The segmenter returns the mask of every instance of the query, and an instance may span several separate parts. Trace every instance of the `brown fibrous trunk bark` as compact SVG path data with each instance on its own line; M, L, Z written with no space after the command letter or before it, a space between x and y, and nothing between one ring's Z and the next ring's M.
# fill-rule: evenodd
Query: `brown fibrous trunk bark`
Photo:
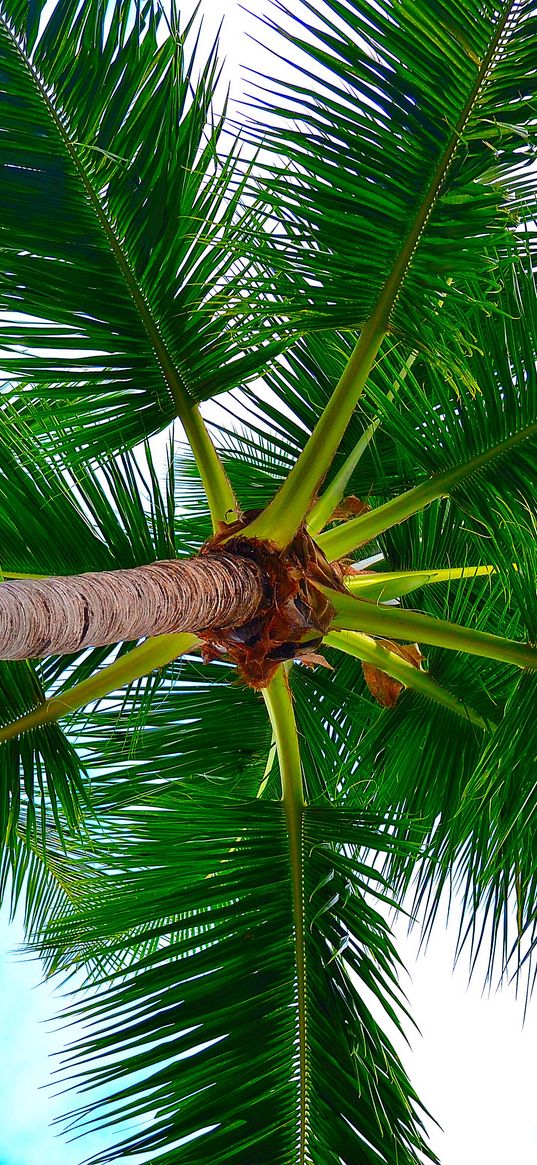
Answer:
M75 652L89 646L100 646L168 633L204 631L242 625L254 617L265 597L263 574L255 562L221 551L186 560L161 561L131 569L34 580L9 580L0 584L0 659L30 659L49 655Z

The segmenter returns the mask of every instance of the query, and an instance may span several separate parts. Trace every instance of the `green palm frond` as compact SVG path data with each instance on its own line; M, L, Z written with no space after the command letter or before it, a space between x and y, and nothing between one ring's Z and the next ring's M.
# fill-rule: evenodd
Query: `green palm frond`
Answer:
M362 405L371 416L379 414L383 428L401 445L401 452L415 465L417 474L433 474L467 462L493 445L498 445L515 436L534 435L537 418L537 319L534 273L521 264L511 273L506 273L500 303L502 314L473 312L467 316L474 342L469 362L473 384L470 388L458 378L456 370L433 368L418 359L407 373L403 388L396 396L390 397L391 379L380 360L375 378L367 388Z
M243 508L267 503L279 489L305 445L329 400L334 385L341 375L352 352L353 340L345 333L323 331L322 335L310 334L299 339L267 370L256 384L227 395L220 404L228 414L230 428L214 428L215 439ZM382 488L381 499L406 489L415 483L416 468L384 425L375 431L374 439L368 440L363 453L350 478L347 492L368 500L375 497ZM380 394L389 391L402 392L408 371L403 350L384 343L371 377ZM373 414L366 400L354 413L326 478L327 483L331 482L370 426ZM252 476L247 479L229 457L228 449L239 449L242 462L247 461ZM253 481L256 468L262 470L266 454L263 450L273 452L267 478Z
M208 785L224 794L241 792L246 796L255 796L262 781L271 739L270 727L258 694L236 682L236 672L226 662L203 665L200 658L183 659L162 669L155 689L148 679L147 698L133 685L92 710L83 709L70 719L67 731L83 750L91 768L93 797L102 805L149 795L164 782L173 787L178 781L195 790Z
M0 518L2 526L1 571L16 574L48 574L75 573L82 569L112 569L113 556L95 527L95 521L76 497L72 482L65 476L65 465L60 461L58 469L35 440L29 441L30 433L17 411L2 402L0 417ZM46 521L47 537L43 538L43 526Z
M45 24L38 22L43 6L6 1L0 7L0 40L4 83L0 104L3 180L0 196L1 218L10 241L2 246L1 306L11 314L4 323L2 364L29 400L38 404L37 431L48 435L61 426L64 450L92 452L123 447L163 428L179 411L187 422L192 401L233 386L263 366L265 355L256 350L266 341L244 311L232 309L242 268L233 238L239 227L259 228L256 208L237 210L239 186L235 156L220 158L223 121L211 112L219 74L215 46L206 61L200 60L192 21L184 33L178 26L176 12L168 23L159 3L135 3L132 14L97 0L81 6L71 0L59 0ZM215 303L222 281L226 285L227 311Z
M20 821L25 822L25 832L29 841L39 840L42 848L46 849L47 817L52 817L61 837L63 821L73 829L79 825L88 800L83 762L57 726L49 723L37 731L0 743L0 850L12 843L17 844L16 837ZM17 663L1 662L0 667L0 704L3 722L8 724L43 701L44 694L34 668L27 660Z
M512 613L517 612L520 629L517 636L533 643L537 641L537 627L535 606L537 567L537 545L535 537L535 520L528 483L533 479L534 462L528 457L528 477L518 486L524 490L523 496L514 499L512 503L506 503L498 486L483 488L479 503L479 523L474 524L477 531L482 535L483 523L487 523L490 555L498 572L497 594L501 586L506 609ZM496 625L501 625L502 617L499 610Z
M467 318L474 345L468 363L469 384L446 365L433 367L417 355L410 368L402 350L384 346L326 481L330 482L371 425L375 429L348 481L347 491L376 507L391 500L393 510L357 519L346 536L336 529L320 539L328 551L333 540L335 553L344 553L354 546L375 536L385 523L402 520L395 498L408 492L408 510L430 504L426 483L431 480L430 497L435 497L434 483L440 473L436 495L447 489L468 517L467 524L479 532L481 498L484 512L482 525L487 526L487 490L505 498L518 496L532 477L537 429L536 366L537 337L534 276L521 264L512 277L508 273L501 297L502 315L475 313ZM297 457L329 400L331 387L342 372L353 344L335 332L321 339L313 335L295 345L265 376L265 383L278 402L258 400L255 407L264 422ZM279 402L292 412L291 418L278 407Z
M50 922L72 912L74 903L82 901L91 870L88 848L89 833L73 835L63 821L61 835L58 831L54 820L51 815L46 822L46 850L35 835L29 837L24 818L10 837L10 845L4 849L0 861L0 900L9 904L10 916L14 917L22 906L25 934L32 935L42 933Z
M532 953L537 939L537 919L535 911L535 829L537 818L537 745L534 728L536 689L535 675L521 677L506 706L502 720L479 761L468 785L450 837L446 838L440 850L441 870L437 885L438 895L450 870L455 866L457 882L464 887L464 911L460 932L466 941L471 935L472 959L477 958L484 935L488 950L487 976L490 980L494 974L514 976L523 972L531 989L533 969Z
M400 819L394 830L403 838L423 841L424 855L419 861L399 855L391 855L383 869L397 899L408 904L408 892L415 879L415 912L426 934L444 900L444 890L452 891L451 914L459 918L460 940L471 934L474 952L486 941L488 953L485 972L514 974L534 942L534 845L531 827L534 811L535 755L537 748L532 702L534 698L533 673L524 674L518 683L510 667L477 657L464 661L456 654L429 647L425 666L436 684L477 711L487 728L479 727L416 691L406 690L393 709L378 707L369 695L358 661L331 651L326 654L334 672L296 670L293 686L308 798L330 797L333 804L369 806ZM497 582L492 588L488 579L474 579L447 592L432 586L421 593L430 613L464 619L477 629L491 626L520 637L526 614L506 605L504 588Z
M280 171L267 166L262 178L267 199L276 214L286 216L289 228L281 247L282 269L302 272L309 284L296 299L289 288L290 312L296 313L302 327L358 327L379 311L415 346L438 348L438 336L461 328L461 298L472 297L466 282L481 273L476 295L482 302L495 288L494 259L518 243L508 232L532 191L526 170L535 153L535 118L532 102L533 70L524 76L520 62L530 60L536 32L533 0L507 0L499 4L463 0L455 5L408 4L400 0L383 7L368 0L324 0L320 5L304 0L297 6L275 3L264 23L281 37L273 55L277 69L279 50L286 75L259 83L256 100L271 124L270 148L284 159Z
M462 754L469 777L460 784L457 768L436 770L446 776L438 789L437 817L429 832L426 858L411 870L396 861L385 866L385 873L400 898L404 897L421 929L423 939L427 938L438 915L446 914L457 923L458 933L455 955L467 955L470 973L478 972L488 986L508 978L519 988L525 982L526 1003L535 983L534 954L537 937L537 920L535 916L535 849L534 822L536 806L535 770L536 750L534 726L535 678L523 675L506 704L504 714L483 751L472 756L457 733L458 757ZM418 778L412 798L432 822L434 795L427 806L430 791ZM403 812L408 812L410 801L405 795Z
M469 42L453 32L453 18L433 22L427 3L411 9L400 0L389 14L371 3L323 4L318 22L308 23L314 7L306 1L293 14L281 3L276 9L289 17L284 39L306 56L301 74L282 87L289 99L276 114L277 127L270 142L275 153L282 152L285 164L275 177L263 175L264 187L273 189L274 214L288 213L289 229L281 245L285 287L290 266L298 275L298 296L290 289L287 308L301 328L361 327L360 336L327 407L290 475L264 514L250 523L249 534L285 546L302 524L336 452L388 334L404 337L407 359L416 349L444 363L449 349L451 362L466 376L468 345L464 307L476 303L487 311L502 278L498 262L528 249L528 235L514 231L511 198L516 205L517 176L526 158L520 157L518 130L534 131L534 115L523 100L499 99L508 127L505 151L495 141L496 165L478 135L485 120L488 135L491 117L499 116L498 78L518 91L517 52L528 53L534 20L532 0L508 0L502 5L478 6L471 0L463 7L473 24ZM439 98L438 77L447 74L449 98ZM365 75L376 78L375 103L371 103ZM469 150L464 134L476 130L478 148Z
M383 555L385 560L380 569L386 566L391 570L411 570L442 569L464 563L484 565L488 546L480 531L466 524L460 511L451 498L443 498L435 505L415 514L402 524L393 526L380 536L374 544ZM487 582L482 579L466 580L464 590L490 587L494 582L494 576ZM436 595L438 588L426 588L420 595L420 605L424 605L432 594ZM444 593L450 598L460 588L449 585ZM443 606L443 613L447 613L448 607Z
M430 674L443 689L458 694L485 719L487 730L483 732L415 692L407 690L393 709L372 712L369 723L354 726L351 718L341 722L347 746L337 777L341 800L368 802L400 815L402 836L417 839L426 827L425 856L418 862L390 858L384 871L397 898L408 903L407 893L414 882L414 912L426 935L450 891L450 914L459 920L460 943L466 935L475 954L486 944L485 975L515 974L535 940L533 896L535 849L531 823L535 812L535 761L537 746L532 708L535 696L533 672L525 674L514 684L511 668L475 657L462 668L459 656L429 648L427 663ZM485 623L491 611L488 602L474 607L474 624ZM354 688L363 693L364 680L356 668ZM495 599L499 609L505 601L501 592ZM531 983L531 963L526 968Z
M475 348L470 361L476 388L471 393L456 377L417 361L407 372L404 385L396 395L392 394L390 372L380 360L376 375L368 386L363 404L397 445L415 489L385 505L385 509L356 520L347 528L346 541L351 546L367 539L443 493L449 493L461 507L468 523L494 530L494 504L487 503L487 494L505 505L509 498L525 497L536 460L537 422L537 319L535 313L535 288L533 274L520 269L513 284L501 298L505 315L500 321L494 317L474 318ZM332 556L341 550L334 543L343 540L343 531L333 531L320 539ZM480 510L482 501L484 509L482 520Z
M216 1161L293 1161L302 1142L302 1160L385 1161L416 1162L422 1143L418 1105L397 1055L363 997L364 987L396 1028L401 1024L401 997L397 982L397 962L387 927L375 907L375 882L384 897L383 881L352 855L374 842L391 849L390 834L373 819L313 809L306 812L304 828L308 1046L307 1079L302 1079L297 1050L296 986L288 849L283 809L275 803L215 801L170 794L156 803L150 821L144 811L133 812L128 827L116 834L108 878L97 898L88 897L86 910L53 924L43 942L62 949L65 969L95 949L118 953L138 944L137 925L143 915L146 935L160 939L157 947L125 969L101 976L99 993L75 1002L71 1015L86 1029L67 1054L66 1070L74 1085L85 1089L89 1081L83 1065L88 1054L95 1062L92 1081L107 1094L97 1107L85 1103L75 1115L75 1127L117 1126L123 1135L117 1146L95 1157L100 1162L158 1153L161 1160L199 1161L201 1153Z
M168 446L167 463L163 472L157 473L151 449L147 444L136 454L124 452L116 459L103 456L94 463L75 467L67 465L63 443L59 444L52 457L42 442L35 438L20 411L4 400L0 409L0 520L2 527L0 573L14 576L28 574L68 574L136 566L155 559L174 557L175 488L172 444ZM46 540L42 535L44 522L47 533Z
M304 773L310 796L320 795L320 776L324 778L323 794L328 793L333 803L363 804L377 794L386 810L395 805L411 822L433 821L445 808L446 822L450 820L448 788L465 787L479 756L492 736L512 687L512 669L492 661L471 658L462 677L460 656L429 648L426 660L427 673L439 687L476 711L487 726L486 731L416 691L406 690L393 708L380 708L367 689L359 661L332 650L325 652L334 672L320 670L310 673L299 667L292 684L297 704L297 719L300 733L305 737L304 756L312 758ZM454 734L458 742L456 751L451 747ZM430 803L430 816L424 807Z

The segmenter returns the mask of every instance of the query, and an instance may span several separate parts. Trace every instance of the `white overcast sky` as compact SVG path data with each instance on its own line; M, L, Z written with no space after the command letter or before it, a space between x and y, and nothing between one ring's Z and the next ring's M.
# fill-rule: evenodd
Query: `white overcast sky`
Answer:
M535 1054L537 1043L537 1001L522 1027L522 1006L510 988L492 997L482 997L479 977L468 989L465 962L452 971L455 936L439 921L426 953L416 959L416 940L407 940L403 926L398 927L397 941L410 975L406 988L410 1007L422 1034L410 1033L412 1048L403 1053L406 1067L421 1098L444 1129L432 1131L432 1143L443 1165L537 1165L537 1122ZM47 985L41 985L38 965L8 954L21 938L20 929L8 930L4 912L0 919L0 944L3 948L0 969L0 1045L2 1052L0 1083L0 1165L74 1165L98 1147L97 1142L63 1145L47 1126L50 1119L69 1106L53 1100L50 1089L42 1089L50 1078L49 1053L60 1050L61 1040L52 1023L56 1005ZM245 39L245 28L255 29L253 18L240 9L238 0L202 0L206 38L212 37L221 17L225 16L222 44L228 61L227 72L234 95L239 96L243 62L254 68L271 68L261 57L259 47ZM256 0L257 13L269 12L267 0ZM268 41L265 31L259 39ZM192 11L191 2L183 10Z

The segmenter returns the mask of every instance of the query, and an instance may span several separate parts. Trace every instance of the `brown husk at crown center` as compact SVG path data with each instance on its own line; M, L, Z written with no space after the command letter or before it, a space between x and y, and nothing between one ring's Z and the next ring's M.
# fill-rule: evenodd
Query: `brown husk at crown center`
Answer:
M269 542L241 536L242 531L252 520L256 512L248 511L230 526L222 524L220 529L202 548L201 554L210 554L225 547L226 552L256 561L265 581L265 597L255 617L243 626L199 633L205 644L203 655L207 662L225 654L235 663L242 678L251 688L262 689L268 685L281 662L287 659L298 658L308 662L308 657L318 647L334 616L334 607L315 584L343 591L342 573L337 563L330 564L304 527L300 529L288 547L282 551Z

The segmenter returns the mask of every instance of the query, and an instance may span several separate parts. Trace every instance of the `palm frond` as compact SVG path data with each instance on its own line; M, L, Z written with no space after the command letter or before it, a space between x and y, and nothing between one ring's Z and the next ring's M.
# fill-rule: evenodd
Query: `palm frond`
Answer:
M63 822L73 829L79 825L88 800L84 770L84 765L57 725L49 724L37 730L0 744L0 849L12 843L18 845L17 832L22 821L29 844L37 841L46 850L47 818L52 816L61 838ZM0 667L0 704L3 722L9 723L44 700L44 694L34 668L27 660L19 663L1 662Z
M529 264L521 263L511 272L505 272L500 301L501 314L472 311L468 317L473 343L468 363L472 379L468 385L450 367L434 368L418 358L408 371L403 388L397 395L390 395L391 375L384 362L380 361L374 378L366 389L362 406L369 414L380 416L382 426L394 439L396 434L402 451L416 467L416 474L434 474L467 462L492 446L533 430L537 419L537 323L535 277Z
M483 945L488 948L486 967L487 978L492 981L493 975L519 977L522 970L532 988L532 956L537 938L537 919L535 911L535 831L537 808L537 738L534 725L536 686L535 675L522 675L507 704L502 720L479 761L464 794L460 809L447 838L438 843L439 873L435 888L435 898L439 897L446 878L451 876L464 893L459 945L468 941L471 949L471 962L475 963Z
M2 181L0 203L4 232L1 306L4 310L2 365L17 382L25 399L38 404L37 429L49 438L59 426L65 451L76 454L123 448L164 427L179 411L187 422L192 401L233 386L264 365L264 338L243 309L232 310L242 266L231 238L240 225L258 226L256 209L237 210L237 161L233 154L221 160L223 119L211 111L219 74L215 45L203 61L192 21L183 32L174 19L167 21L160 3L136 1L130 18L122 5L93 0L81 7L73 0L59 0L43 23L43 3L30 6L7 0L0 7L0 39L4 82L0 104ZM226 311L216 304L223 282L226 287Z
M72 911L74 903L81 902L91 871L89 836L86 831L73 834L63 820L61 835L51 814L45 822L46 838L46 850L34 832L28 830L26 821L22 818L10 836L10 845L4 849L0 859L0 901L8 903L10 917L14 918L22 906L24 930L28 936L42 933L51 920L60 918Z
M173 788L178 782L193 790L210 786L216 792L255 796L262 780L271 741L270 727L259 694L237 683L235 670L225 662L203 665L199 658L183 659L162 669L156 688L133 685L96 707L75 713L67 727L68 734L76 741L91 768L93 799L100 807L157 793L163 782Z
M104 456L83 467L69 467L58 448L52 455L32 434L19 412L4 402L0 414L0 519L3 534L1 570L7 574L73 574L89 570L128 568L156 559L174 557L174 526L175 514L173 446L169 445L164 473L158 475L150 447L146 444L136 454L124 452L116 459ZM46 521L47 539L42 537Z
M462 669L458 656L436 649L428 649L428 670L445 690L459 692L486 719L489 728L484 734L460 718L456 724L450 710L426 703L417 692L406 691L393 709L373 710L368 725L364 715L355 727L353 717L339 713L339 738L331 734L341 759L337 775L338 797L342 803L373 804L377 809L400 816L402 837L417 840L425 827L424 857L417 862L390 858L383 869L398 900L407 902L409 889L414 898L413 912L426 935L449 894L450 914L459 920L459 947L469 944L472 969L482 969L484 952L485 977L519 975L524 965L531 987L532 965L528 957L535 941L534 904L534 852L533 833L536 737L533 712L535 680L533 673L525 673L517 680L507 666L474 658ZM473 623L483 625L506 603L502 592L474 602ZM351 683L357 697L365 688L358 669ZM468 597L457 591L456 612L468 604ZM337 670L330 683L337 688L339 681L337 660L330 657ZM441 609L441 600L428 593L428 602ZM307 683L318 685L320 679L308 678Z
M404 383L395 394L390 363L381 360L365 392L362 408L398 446L400 462L406 465L406 476L412 478L412 488L392 498L390 485L380 474L368 500L384 499L373 511L320 535L320 543L331 558L345 554L448 492L462 508L469 524L487 526L487 518L493 518L493 508L487 505L487 492L494 491L504 502L527 493L533 472L537 434L537 337L534 276L521 267L502 295L504 317L473 318L475 348L469 362L474 387L470 388L448 368L432 368L418 358L406 372ZM480 507L482 493L484 512L481 520ZM490 532L499 524L491 521Z
M267 163L262 176L266 197L276 215L287 220L289 230L280 245L282 271L300 272L307 284L295 298L289 290L289 310L304 327L361 327L376 311L391 319L393 328L419 350L429 343L436 352L440 335L461 330L461 298L473 298L466 283L481 272L477 297L482 303L495 288L494 265L497 253L518 245L508 234L529 195L526 173L535 150L535 120L531 105L533 72L523 77L519 64L531 54L536 22L533 0L507 0L500 4L465 0L455 6L396 2L384 7L367 0L325 0L320 4L303 0L294 8L279 0L264 22L281 40L273 55L273 68L284 62L286 75L254 84L254 102L273 128L269 138L272 150L284 159L279 170Z
M91 1082L83 1063L93 1060L91 1079L101 1093L101 1101L81 1105L74 1117L74 1128L117 1126L122 1140L94 1159L104 1163L142 1153L142 1159L200 1161L200 1152L215 1161L295 1161L303 1120L307 1120L305 1160L389 1162L396 1153L400 1162L415 1165L422 1150L428 1156L420 1131L419 1105L384 1029L364 1000L365 990L380 1007L388 1025L402 1022L396 958L387 927L375 908L376 886L384 897L383 880L351 855L375 837L383 848L393 845L376 820L311 809L304 820L304 892L307 915L308 1034L307 1109L300 1107L301 1082L296 1047L296 985L288 850L283 807L274 803L236 803L170 795L155 803L153 814L137 811L111 846L109 876L98 897L87 900L85 910L51 925L43 945L62 949L65 968L93 951L123 952L139 942L138 926L142 917L146 936L158 938L158 945L127 968L102 974L98 993L76 1000L69 1014L84 1029L66 1056L66 1072L73 1085L85 1092ZM330 1054L325 1055L327 1024L331 1026Z

